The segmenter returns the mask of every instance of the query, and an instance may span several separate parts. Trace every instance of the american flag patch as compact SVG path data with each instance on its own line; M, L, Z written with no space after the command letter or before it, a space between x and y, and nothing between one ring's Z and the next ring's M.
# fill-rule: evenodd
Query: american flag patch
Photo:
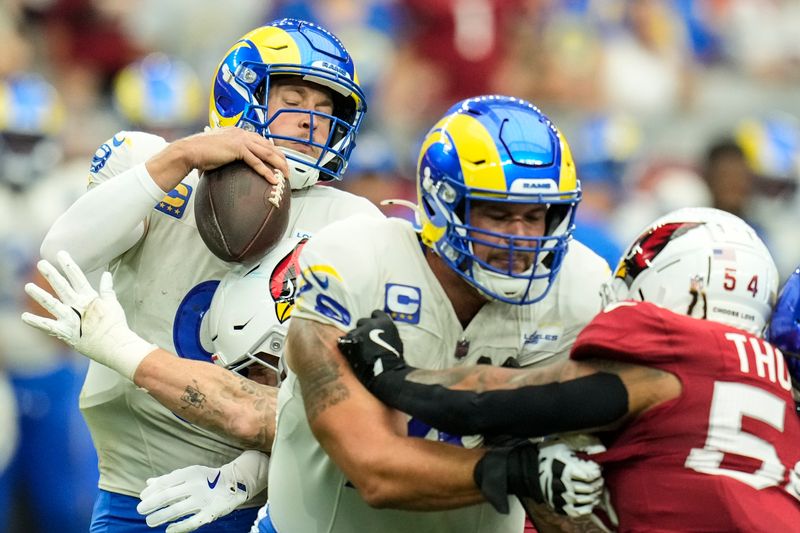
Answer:
M720 260L735 261L736 259L736 255L734 250L730 248L715 248L713 251L714 258Z

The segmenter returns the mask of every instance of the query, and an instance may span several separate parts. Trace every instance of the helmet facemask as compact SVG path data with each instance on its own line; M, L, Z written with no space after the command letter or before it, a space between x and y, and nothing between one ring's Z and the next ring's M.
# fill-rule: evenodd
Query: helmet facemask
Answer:
M448 266L488 298L516 305L532 304L545 297L556 280L574 228L575 211L582 195L568 144L554 125L533 104L517 98L491 95L468 99L454 105L426 135L420 152L417 180L422 242L435 250ZM500 233L509 217L521 217L524 229L515 233ZM491 213L493 204L498 213Z
M231 47L221 61L214 76L209 103L209 123L212 128L238 126L279 142L287 141L310 147L297 146L279 147L286 155L290 169L289 180L293 189L308 187L319 181L340 179L345 169L366 109L365 97L360 87L352 57L338 38L321 26L304 20L284 18L248 32ZM330 93L333 103L333 112L329 114L288 105L277 116L283 122L286 113L304 113L301 125L310 129L296 138L277 135L276 113L269 114L268 103L270 93L280 79L286 77L301 80ZM314 140L309 135L323 121L331 127L327 138Z
M429 189L423 197L429 220L433 218L434 210L438 210L441 218L447 219L445 234L435 245L435 250L450 267L489 298L513 304L524 305L537 302L547 295L560 269L574 226L575 209L580 199L580 190L568 194L558 193L518 193L502 196L493 191L460 186L463 192L457 192L460 187L446 176L434 186L433 180L423 180L422 187ZM515 204L534 207L538 205L546 209L544 235L528 236L502 233L481 228L472 223L475 203ZM482 258L476 255L475 244L489 250L488 257ZM514 267L521 259L528 265L523 271ZM497 261L502 256L508 257L506 261ZM495 264L490 264L487 258L492 258Z
M355 138L363 117L364 110L363 95L357 85L327 69L315 67L305 67L301 69L291 64L267 64L251 61L243 61L228 81L249 103L245 107L238 124L241 128L258 133L269 139L301 143L311 147L319 153L316 157L285 146L278 147L286 155L290 169L289 181L293 190L310 186L317 182L339 179L346 169L350 154L355 146ZM319 89L329 93L333 101L333 114L307 109L282 108L270 116L268 105L270 91L279 81L296 78L314 83ZM276 134L269 127L280 117L286 114L307 116L309 137L295 137ZM329 134L323 142L313 140L313 133L321 120L330 125Z

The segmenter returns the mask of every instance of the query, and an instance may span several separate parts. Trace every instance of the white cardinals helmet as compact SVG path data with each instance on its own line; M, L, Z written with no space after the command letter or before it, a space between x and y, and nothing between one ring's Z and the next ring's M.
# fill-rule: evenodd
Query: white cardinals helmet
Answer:
M285 368L281 359L289 320L294 306L299 268L296 260L306 240L286 239L262 259L257 265L232 271L225 276L216 290L204 323L213 345L214 353L211 359L219 365L247 376L251 365L257 363L266 367L277 376L275 385L279 384Z
M650 302L677 313L723 323L758 335L762 334L776 298L778 279L776 266L766 246L753 229L741 219L727 212L710 208L683 208L665 215L649 226L627 249L619 263L614 276L603 288L605 304L628 299Z

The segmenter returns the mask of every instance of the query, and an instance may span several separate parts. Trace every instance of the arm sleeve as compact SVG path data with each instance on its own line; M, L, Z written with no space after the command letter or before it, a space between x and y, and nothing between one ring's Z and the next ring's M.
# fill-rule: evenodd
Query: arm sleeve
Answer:
M40 250L42 257L52 262L58 250L66 250L84 271L90 271L105 265L134 245L144 235L144 220L152 208L165 194L148 174L143 162L111 179L99 184L88 191L57 219L45 237Z
M378 378L372 392L385 403L446 432L459 435L480 434L487 436L506 435L528 438L606 426L622 418L628 412L628 396L626 387L617 375L602 372L565 382L478 393L470 391L454 391L440 385L421 384L406 380L405 376L414 369L409 366L393 371L384 372Z

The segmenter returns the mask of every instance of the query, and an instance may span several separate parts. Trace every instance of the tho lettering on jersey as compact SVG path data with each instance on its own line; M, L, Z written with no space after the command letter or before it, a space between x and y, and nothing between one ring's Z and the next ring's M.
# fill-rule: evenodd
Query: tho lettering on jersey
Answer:
M773 347L769 343L754 337L738 333L729 332L725 334L725 338L734 344L739 358L741 372L746 374L755 372L760 378L768 379L772 383L778 382L783 389L791 391L791 380L785 364L784 356L779 349Z

